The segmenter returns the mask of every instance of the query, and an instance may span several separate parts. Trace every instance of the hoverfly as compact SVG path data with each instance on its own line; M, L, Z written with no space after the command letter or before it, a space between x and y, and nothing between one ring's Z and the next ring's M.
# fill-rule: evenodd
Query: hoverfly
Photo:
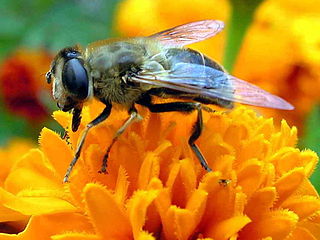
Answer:
M201 164L208 171L212 171L195 143L201 134L202 128L202 110L213 111L205 104L213 104L228 108L233 108L233 102L265 107L290 110L294 107L284 100L263 90L256 86L232 76L225 72L222 66L197 51L183 47L189 44L201 41L214 36L224 28L223 22L216 20L203 20L182 25L145 37L138 37L119 40L107 40L95 42L83 49L78 46L64 48L56 55L46 76L47 82L53 82L53 97L62 111L72 111L72 131L77 131L81 120L81 113L84 102L94 97L106 105L104 110L92 121L86 127L82 134L73 158L65 175L64 182L68 181L70 174L80 155L83 144L90 129L108 118L113 104L123 105L128 111L129 116L122 126L116 133L111 144L106 150L102 163L101 172L106 172L107 162L111 147L124 130L135 120L139 117L135 105L138 104L146 107L152 112L167 112L176 111L188 113L197 110L197 119L195 123L188 142ZM177 101L168 103L154 103L154 97L178 99Z

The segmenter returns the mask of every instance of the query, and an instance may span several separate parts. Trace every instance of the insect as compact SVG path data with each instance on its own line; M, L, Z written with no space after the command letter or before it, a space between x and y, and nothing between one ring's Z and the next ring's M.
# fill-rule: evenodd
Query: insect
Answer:
M104 110L93 120L88 124L82 134L76 149L75 155L68 168L64 178L64 182L68 181L70 174L80 155L83 144L90 129L107 119L111 111L112 106L116 104L121 105L128 110L129 117L117 131L103 158L100 172L106 172L108 158L111 148L118 138L132 122L140 117L134 105L138 104L147 107L150 111L158 113L176 111L188 113L197 110L197 119L193 127L188 143L202 165L207 171L211 170L195 142L201 134L203 125L202 118L202 110L212 111L206 104L213 104L232 109L234 102L258 106L290 110L294 107L284 100L263 90L256 86L232 76L225 72L222 66L197 51L183 47L189 44L201 41L214 36L224 28L223 22L216 20L203 20L182 25L145 37L138 37L119 40L106 40L93 43L82 49L78 46L65 48L59 51L51 65L51 69L47 72L46 77L48 83L53 82L53 97L62 111L72 111L72 131L77 131L81 120L81 113L84 102L94 97L106 105ZM177 99L175 102L154 104L154 97Z

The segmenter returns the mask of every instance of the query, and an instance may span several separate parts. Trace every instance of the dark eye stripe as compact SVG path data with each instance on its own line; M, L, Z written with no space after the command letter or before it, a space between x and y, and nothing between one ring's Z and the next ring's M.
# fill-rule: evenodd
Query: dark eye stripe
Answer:
M79 59L75 58L68 60L64 65L62 73L62 82L65 88L77 98L80 100L84 100L88 95L89 89L89 85L88 76L83 64Z

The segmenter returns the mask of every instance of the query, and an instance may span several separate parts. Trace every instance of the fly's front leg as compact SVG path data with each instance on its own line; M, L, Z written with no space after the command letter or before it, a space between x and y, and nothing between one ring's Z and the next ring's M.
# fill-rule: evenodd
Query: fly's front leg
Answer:
M133 106L129 111L130 116L129 117L124 123L117 131L114 136L111 143L107 149L106 153L104 156L101 168L100 173L106 173L107 171L107 163L109 155L110 152L112 147L122 133L135 121L141 119L141 117L137 112L137 111Z
M196 122L193 126L191 135L188 141L189 144L191 148L199 160L204 169L208 171L212 171L210 167L208 166L207 162L203 156L203 155L198 147L195 143L196 140L200 137L202 130L203 126L202 111L202 106L200 103L188 102L177 102L158 104L153 104L150 97L146 95L146 97L138 102L140 104L144 106L148 107L151 112L158 112L156 113L165 112L170 112L174 111L183 112L189 113L195 110L197 110L198 113ZM215 112L209 108L205 107L204 111L206 111Z
M63 182L68 182L70 174L71 174L73 168L80 156L82 147L83 147L85 140L89 130L93 127L97 125L106 119L107 119L110 114L112 106L111 104L107 104L105 108L102 113L87 125L81 136L79 143L78 143L75 155L68 168L64 177Z

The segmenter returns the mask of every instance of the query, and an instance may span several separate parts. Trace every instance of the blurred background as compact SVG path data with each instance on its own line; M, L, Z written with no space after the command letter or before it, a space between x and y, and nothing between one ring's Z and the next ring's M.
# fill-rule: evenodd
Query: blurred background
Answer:
M226 30L214 38L191 46L222 63L234 75L284 98L295 106L295 111L285 111L257 109L259 113L267 117L273 117L277 126L284 117L291 126L297 126L300 140L298 144L301 149L309 148L320 154L320 110L319 106L320 92L320 0L249 0L89 0L15 0L0 0L1 9L0 34L0 152L5 152L7 148L14 148L36 145L40 130L45 126L62 131L50 116L57 108L51 97L51 87L45 81L45 74L54 55L59 49L77 44L84 46L94 41L117 36L145 36L180 24L203 19L219 19L226 22ZM318 169L312 177L313 184L320 190L320 174Z

